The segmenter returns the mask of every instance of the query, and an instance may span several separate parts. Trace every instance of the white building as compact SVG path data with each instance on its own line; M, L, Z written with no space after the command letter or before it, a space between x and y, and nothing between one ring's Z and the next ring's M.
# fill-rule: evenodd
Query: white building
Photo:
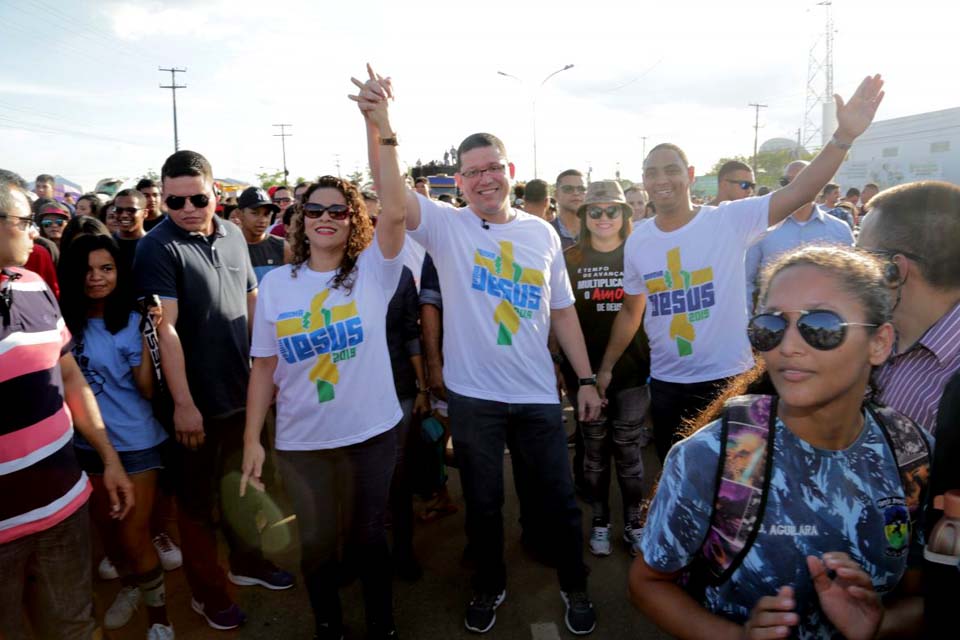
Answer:
M903 183L928 179L944 180L960 185L960 107L876 122L853 144L835 179L844 191L851 187L862 188L865 183L875 182L881 189Z

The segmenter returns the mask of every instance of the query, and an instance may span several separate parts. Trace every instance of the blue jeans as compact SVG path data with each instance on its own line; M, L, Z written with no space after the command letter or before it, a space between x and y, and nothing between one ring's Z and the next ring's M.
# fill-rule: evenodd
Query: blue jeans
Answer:
M527 472L526 476L530 486L526 492L544 521L541 525L552 534L557 552L558 574L561 590L577 591L586 589L586 570L582 560L583 549L581 512L575 500L560 404L510 404L462 396L448 390L448 406L451 432L466 503L467 536L479 569L473 579L473 589L486 594L499 593L506 585L502 507L504 499L503 463L504 447L508 441L511 445L511 454Z
M24 621L25 614L29 616L34 633L41 638L86 639L91 637L95 627L93 616L90 531L88 507L86 503L68 518L48 529L0 545L0 562L3 578L0 582L0 638L7 640L18 640L32 637L27 631Z

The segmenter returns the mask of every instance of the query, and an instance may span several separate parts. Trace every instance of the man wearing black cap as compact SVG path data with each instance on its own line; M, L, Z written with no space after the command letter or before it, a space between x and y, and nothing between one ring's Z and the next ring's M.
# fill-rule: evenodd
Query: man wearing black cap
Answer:
M288 248L284 239L269 234L268 229L275 215L280 212L280 207L276 205L262 188L251 186L244 190L238 199L238 209L239 225L247 243L251 262L259 284L266 273L288 261Z

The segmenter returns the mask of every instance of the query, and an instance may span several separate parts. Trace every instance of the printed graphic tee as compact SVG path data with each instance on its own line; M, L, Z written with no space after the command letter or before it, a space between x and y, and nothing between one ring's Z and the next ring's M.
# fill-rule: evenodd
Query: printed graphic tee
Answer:
M667 233L659 229L655 219L641 225L628 237L625 248L624 292L632 295L647 294L644 326L651 345L651 377L665 382L690 383L709 381L742 373L752 366L753 360L746 332L746 294L743 276L746 249L767 230L770 195L722 203L717 207L704 205L691 221L679 229Z
M397 287L403 266L402 257L385 260L375 239L358 257L353 286L349 294L342 286L333 290L330 286L337 271L315 272L303 264L292 278L293 265L285 265L267 273L261 284L254 321L251 355L255 357L278 356L273 382L278 386L276 449L281 450L312 450L337 448L365 441L394 427L403 416L395 391L386 337L386 314L389 301Z
M865 413L865 426L857 440L843 451L819 450L796 436L777 419L771 480L759 533L742 562L726 583L705 589L706 609L742 625L749 619L750 611L761 597L775 595L781 586L793 586L800 623L794 636L798 638L842 638L822 611L804 558L808 555L820 556L826 552L847 552L871 577L875 589L881 596L895 588L908 566L918 566L922 559L923 538L921 530L910 535L909 518L901 477L893 454L879 425ZM719 460L720 420L673 446L665 461L662 477L642 536L641 549L645 562L656 570L669 573L686 568L698 554L707 532L712 510ZM741 448L746 470L760 446L750 426L730 423L727 446ZM749 486L723 478L719 496L745 509L757 492ZM717 526L730 531L730 539L736 539L740 527L752 527L753 523L735 519ZM711 536L724 534L713 530Z
M558 402L553 364L547 346L550 323L550 310L570 307L574 301L557 233L543 219L513 209L514 218L509 223L482 225L482 220L469 208L457 208L418 196L421 212L420 227L408 233L430 253L436 266L443 295L443 321L444 381L449 389L464 396L508 403L553 404Z

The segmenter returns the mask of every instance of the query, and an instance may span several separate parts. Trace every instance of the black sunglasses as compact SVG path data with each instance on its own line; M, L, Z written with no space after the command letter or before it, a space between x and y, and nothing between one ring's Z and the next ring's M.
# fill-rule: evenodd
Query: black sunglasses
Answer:
M802 310L796 322L797 329L806 343L818 350L832 350L843 344L848 326L878 327L878 324L847 322L838 314L828 310ZM748 324L748 335L750 343L757 351L764 352L771 351L781 343L790 322L783 316L783 312L761 313L753 317Z
M586 193L587 189L585 186L579 185L561 185L559 188L561 192L566 194L579 193Z
M165 202L168 209L175 211L183 209L188 199L195 208L200 209L206 207L210 201L210 197L206 194L201 193L189 196L177 196L171 195L166 197Z
M305 218L315 219L320 218L326 212L332 220L344 220L350 216L350 210L347 205L337 204L326 206L316 203L306 203L302 205Z
M784 176L779 179L779 184L782 188L786 186L790 183L791 179L785 176Z
M117 216L127 213L132 216L137 214L136 213L142 209L135 207L115 207L114 210Z
M607 207L593 206L587 208L586 212L589 217L594 220L599 220L605 213L608 219L613 220L619 218L622 212L620 205L612 205Z
M752 190L756 188L756 183L748 181L741 181L729 179L725 179L725 181L731 183L736 184L743 190Z

